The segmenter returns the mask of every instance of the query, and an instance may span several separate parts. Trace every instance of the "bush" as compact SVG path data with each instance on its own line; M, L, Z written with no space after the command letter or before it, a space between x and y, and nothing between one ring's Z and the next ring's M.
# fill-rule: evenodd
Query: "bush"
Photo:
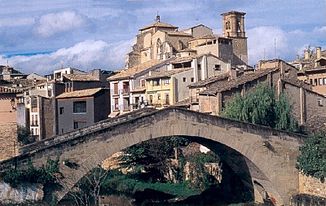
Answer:
M34 142L36 140L30 135L30 131L28 127L18 126L17 131L17 138L18 142L24 145L29 144Z
M297 166L304 174L318 178L324 181L326 176L326 138L324 133L321 133L313 135L304 141L306 142L300 147L300 151L301 153L297 161Z
M27 169L18 169L16 168L8 170L1 174L3 181L9 184L13 187L16 187L24 183L41 183L39 184L55 183L56 181L55 177L53 176L57 173L59 173L59 169L58 160L54 161L55 160L48 159L46 164L44 167L44 165L40 168L35 168L30 161L28 165Z

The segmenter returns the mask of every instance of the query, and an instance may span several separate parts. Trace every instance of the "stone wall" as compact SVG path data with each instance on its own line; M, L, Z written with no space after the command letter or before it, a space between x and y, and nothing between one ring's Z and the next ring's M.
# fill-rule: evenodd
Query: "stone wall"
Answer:
M0 161L7 159L14 156L19 153L18 152L17 132L17 127L16 123L8 123L4 124L0 124L0 129L1 133L0 138Z
M302 193L311 195L318 196L326 198L326 182L323 182L316 178L304 175L305 174L300 173L299 176L299 192Z

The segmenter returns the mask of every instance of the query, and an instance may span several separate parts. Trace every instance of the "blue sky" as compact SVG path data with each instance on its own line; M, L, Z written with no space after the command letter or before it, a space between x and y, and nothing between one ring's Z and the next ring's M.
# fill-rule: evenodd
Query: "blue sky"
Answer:
M26 1L18 0L0 0L0 64L8 64L18 68L27 73L32 72L43 74L48 73L61 66L69 66L87 70L95 68L114 70L122 68L125 62L125 55L130 49L135 40L138 29L153 22L158 11L161 17L161 21L173 24L182 29L201 23L211 27L216 33L221 34L221 13L232 10L236 10L246 12L246 29L248 38L249 58L251 66L264 57L269 58L275 58L274 42L276 39L276 56L288 60L294 59L308 44L312 47L319 46L326 48L326 0L202 0L78 0L30 0Z

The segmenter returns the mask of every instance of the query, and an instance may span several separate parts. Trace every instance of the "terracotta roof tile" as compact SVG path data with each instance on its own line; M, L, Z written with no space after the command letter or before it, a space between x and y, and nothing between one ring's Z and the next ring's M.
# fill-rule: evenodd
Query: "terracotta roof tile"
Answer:
M270 73L278 70L278 68L274 68L272 69L266 69L258 70L252 73L243 75L235 79L229 81L217 82L210 85L208 89L200 93L201 94L210 95L214 95L217 93L224 91L226 91L239 86L245 83L250 82L254 80L264 76Z
M64 74L63 77L71 81L99 81L99 79L89 74Z
M208 78L209 79L202 80L189 85L190 89L192 87L201 87L209 85L214 83L218 81L227 80L230 76L230 74L228 73L224 73L222 74Z
M144 27L140 29L140 31L148 29L154 27L159 27L168 28L172 28L177 29L178 27L172 25L167 23L161 22L155 22L150 25Z
M158 60L151 60L146 62L130 68L122 70L118 73L114 75L109 77L108 80L114 80L127 78L132 76L143 71L152 67L160 63L160 61Z
M96 94L98 92L102 90L102 88L92 88L94 89L89 89L81 90L70 92L66 92L61 94L56 97L58 99L69 98L86 97L92 96Z
M192 35L184 32L179 31L175 31L171 32L173 31L169 32L171 31L167 32L168 35L175 36L183 36L192 37Z
M184 68L180 69L174 69L166 71L154 72L152 72L150 76L147 76L146 80L151 79L158 78L167 77L171 77L172 75L187 71L191 70L191 68Z

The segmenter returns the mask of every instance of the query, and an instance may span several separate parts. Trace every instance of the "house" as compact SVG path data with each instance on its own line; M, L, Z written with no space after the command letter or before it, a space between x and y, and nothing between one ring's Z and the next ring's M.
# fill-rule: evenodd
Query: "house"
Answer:
M323 95L326 95L326 51L324 50L322 51L321 47L316 47L315 52L314 52L309 48L304 51L304 55L301 59L300 57L294 61L289 63L298 68L298 79L304 81L312 86L313 91L317 92Z
M67 67L68 68L63 68L55 70L54 69L53 76L51 75L47 75L48 80L62 81L63 79L63 75L66 74L85 74L86 72L80 70L75 68ZM52 78L54 79L49 79Z
M76 90L78 91L66 92L61 94L56 97L57 103L58 125L58 134L62 134L73 130L89 126L99 121L107 118L110 112L110 107L109 109L110 101L109 90L102 88L91 88L93 89Z
M231 79L219 81L209 84L205 90L199 92L198 99L198 109L200 112L209 113L213 115L221 115L222 111L226 104L237 94L243 95L255 87L257 84L262 83L267 85L275 89L277 95L284 93L287 97L292 108L293 115L300 125L304 125L309 129L313 131L322 128L326 128L324 124L326 123L326 110L324 106L326 99L324 96L313 91L311 86L297 79L296 75L297 71L296 68L282 60L276 59L274 60L268 60L259 62L258 69L254 72L242 75L234 79Z
M0 80L8 80L19 79L26 78L27 75L22 73L21 72L17 70L12 67L8 66L0 65Z
M119 73L108 78L111 94L110 93L111 105L111 117L120 114L134 110L144 106L145 102L145 77L150 71L161 70L167 70L168 63L172 60L168 60L163 61L157 60L151 60L134 67L122 70Z

